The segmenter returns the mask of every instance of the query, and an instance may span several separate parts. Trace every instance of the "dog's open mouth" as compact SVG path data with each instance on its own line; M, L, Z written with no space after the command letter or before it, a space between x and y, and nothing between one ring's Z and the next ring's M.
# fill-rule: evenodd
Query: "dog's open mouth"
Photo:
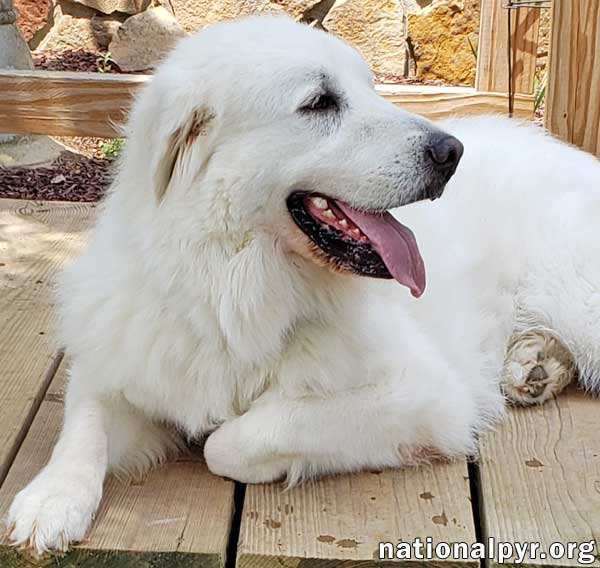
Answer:
M425 268L414 236L411 230L401 224L388 212L366 212L355 209L343 202L314 193L294 192L288 199L287 204L291 215L297 225L310 239L316 247L315 251L319 257L339 269L370 277L389 279L393 278L403 285L408 287L414 297L421 297L425 288Z

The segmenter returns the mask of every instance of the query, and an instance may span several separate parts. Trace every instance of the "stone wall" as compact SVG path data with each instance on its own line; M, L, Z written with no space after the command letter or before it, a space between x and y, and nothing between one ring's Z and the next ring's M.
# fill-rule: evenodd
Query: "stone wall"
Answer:
M55 52L78 49L96 52L108 52L123 71L142 71L151 69L179 38L213 23L251 14L286 13L298 20L334 33L356 47L367 60L380 80L395 82L409 78L453 84L471 85L474 81L479 19L479 0L14 0L20 15L20 26L25 32L32 48Z

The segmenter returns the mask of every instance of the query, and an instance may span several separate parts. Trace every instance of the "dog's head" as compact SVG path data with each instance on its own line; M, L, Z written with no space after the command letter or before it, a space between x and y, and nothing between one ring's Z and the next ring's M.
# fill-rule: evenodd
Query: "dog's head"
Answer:
M264 17L217 25L183 41L161 67L133 111L131 150L140 162L146 157L148 184L153 187L157 207L192 211L197 230L207 234L229 237L241 247L260 233L282 241L291 255L299 255L337 271L398 280L419 297L425 286L424 266L412 232L393 218L386 210L421 200L438 198L456 168L462 153L462 144L423 119L398 109L375 94L370 69L354 50L335 37L284 18Z

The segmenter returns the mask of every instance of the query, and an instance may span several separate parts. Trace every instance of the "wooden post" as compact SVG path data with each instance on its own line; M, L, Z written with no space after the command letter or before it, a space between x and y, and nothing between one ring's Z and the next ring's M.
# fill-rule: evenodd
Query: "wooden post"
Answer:
M600 0L553 0L553 21L549 68L549 79L546 109L546 125L549 130L564 140L600 156Z
M481 0L481 9L476 86L477 91L508 92L508 10L503 7L507 0ZM534 80L536 67L537 47L539 28L539 9L531 8L522 8L511 11L513 36L512 45L513 93L532 94L534 90Z

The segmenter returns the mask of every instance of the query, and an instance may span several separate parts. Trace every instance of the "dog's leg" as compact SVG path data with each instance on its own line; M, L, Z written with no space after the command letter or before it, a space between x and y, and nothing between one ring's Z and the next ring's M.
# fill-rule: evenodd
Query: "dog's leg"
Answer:
M559 393L577 377L577 369L572 354L556 336L548 332L539 330L533 330L515 334L510 339L501 379L501 387L506 396L513 402L525 405L540 404Z
M468 397L454 399L451 392L446 393L438 391L422 404L410 400L410 392L384 385L373 385L325 398L307 397L292 400L276 393L265 393L245 415L225 423L209 436L204 451L208 466L216 474L249 483L269 482L286 476L290 482L317 475L370 468L396 467L415 462L432 455L463 455L475 449L471 430L472 410Z
M28 547L38 554L51 549L66 550L70 542L80 541L87 531L101 499L103 482L107 469L135 476L139 476L159 462L181 450L183 444L176 433L150 421L123 399L114 397L104 402L90 397L71 401L68 392L63 430L46 467L15 498L10 508L7 520L9 541L14 545Z
M87 398L74 402L72 406L67 405L63 429L47 466L32 480L30 484L17 494L10 508L7 520L9 541L14 545L29 547L38 555L50 549L66 550L69 542L82 540L101 499L103 482L107 467L107 436L105 430L106 415L104 405L96 399Z

